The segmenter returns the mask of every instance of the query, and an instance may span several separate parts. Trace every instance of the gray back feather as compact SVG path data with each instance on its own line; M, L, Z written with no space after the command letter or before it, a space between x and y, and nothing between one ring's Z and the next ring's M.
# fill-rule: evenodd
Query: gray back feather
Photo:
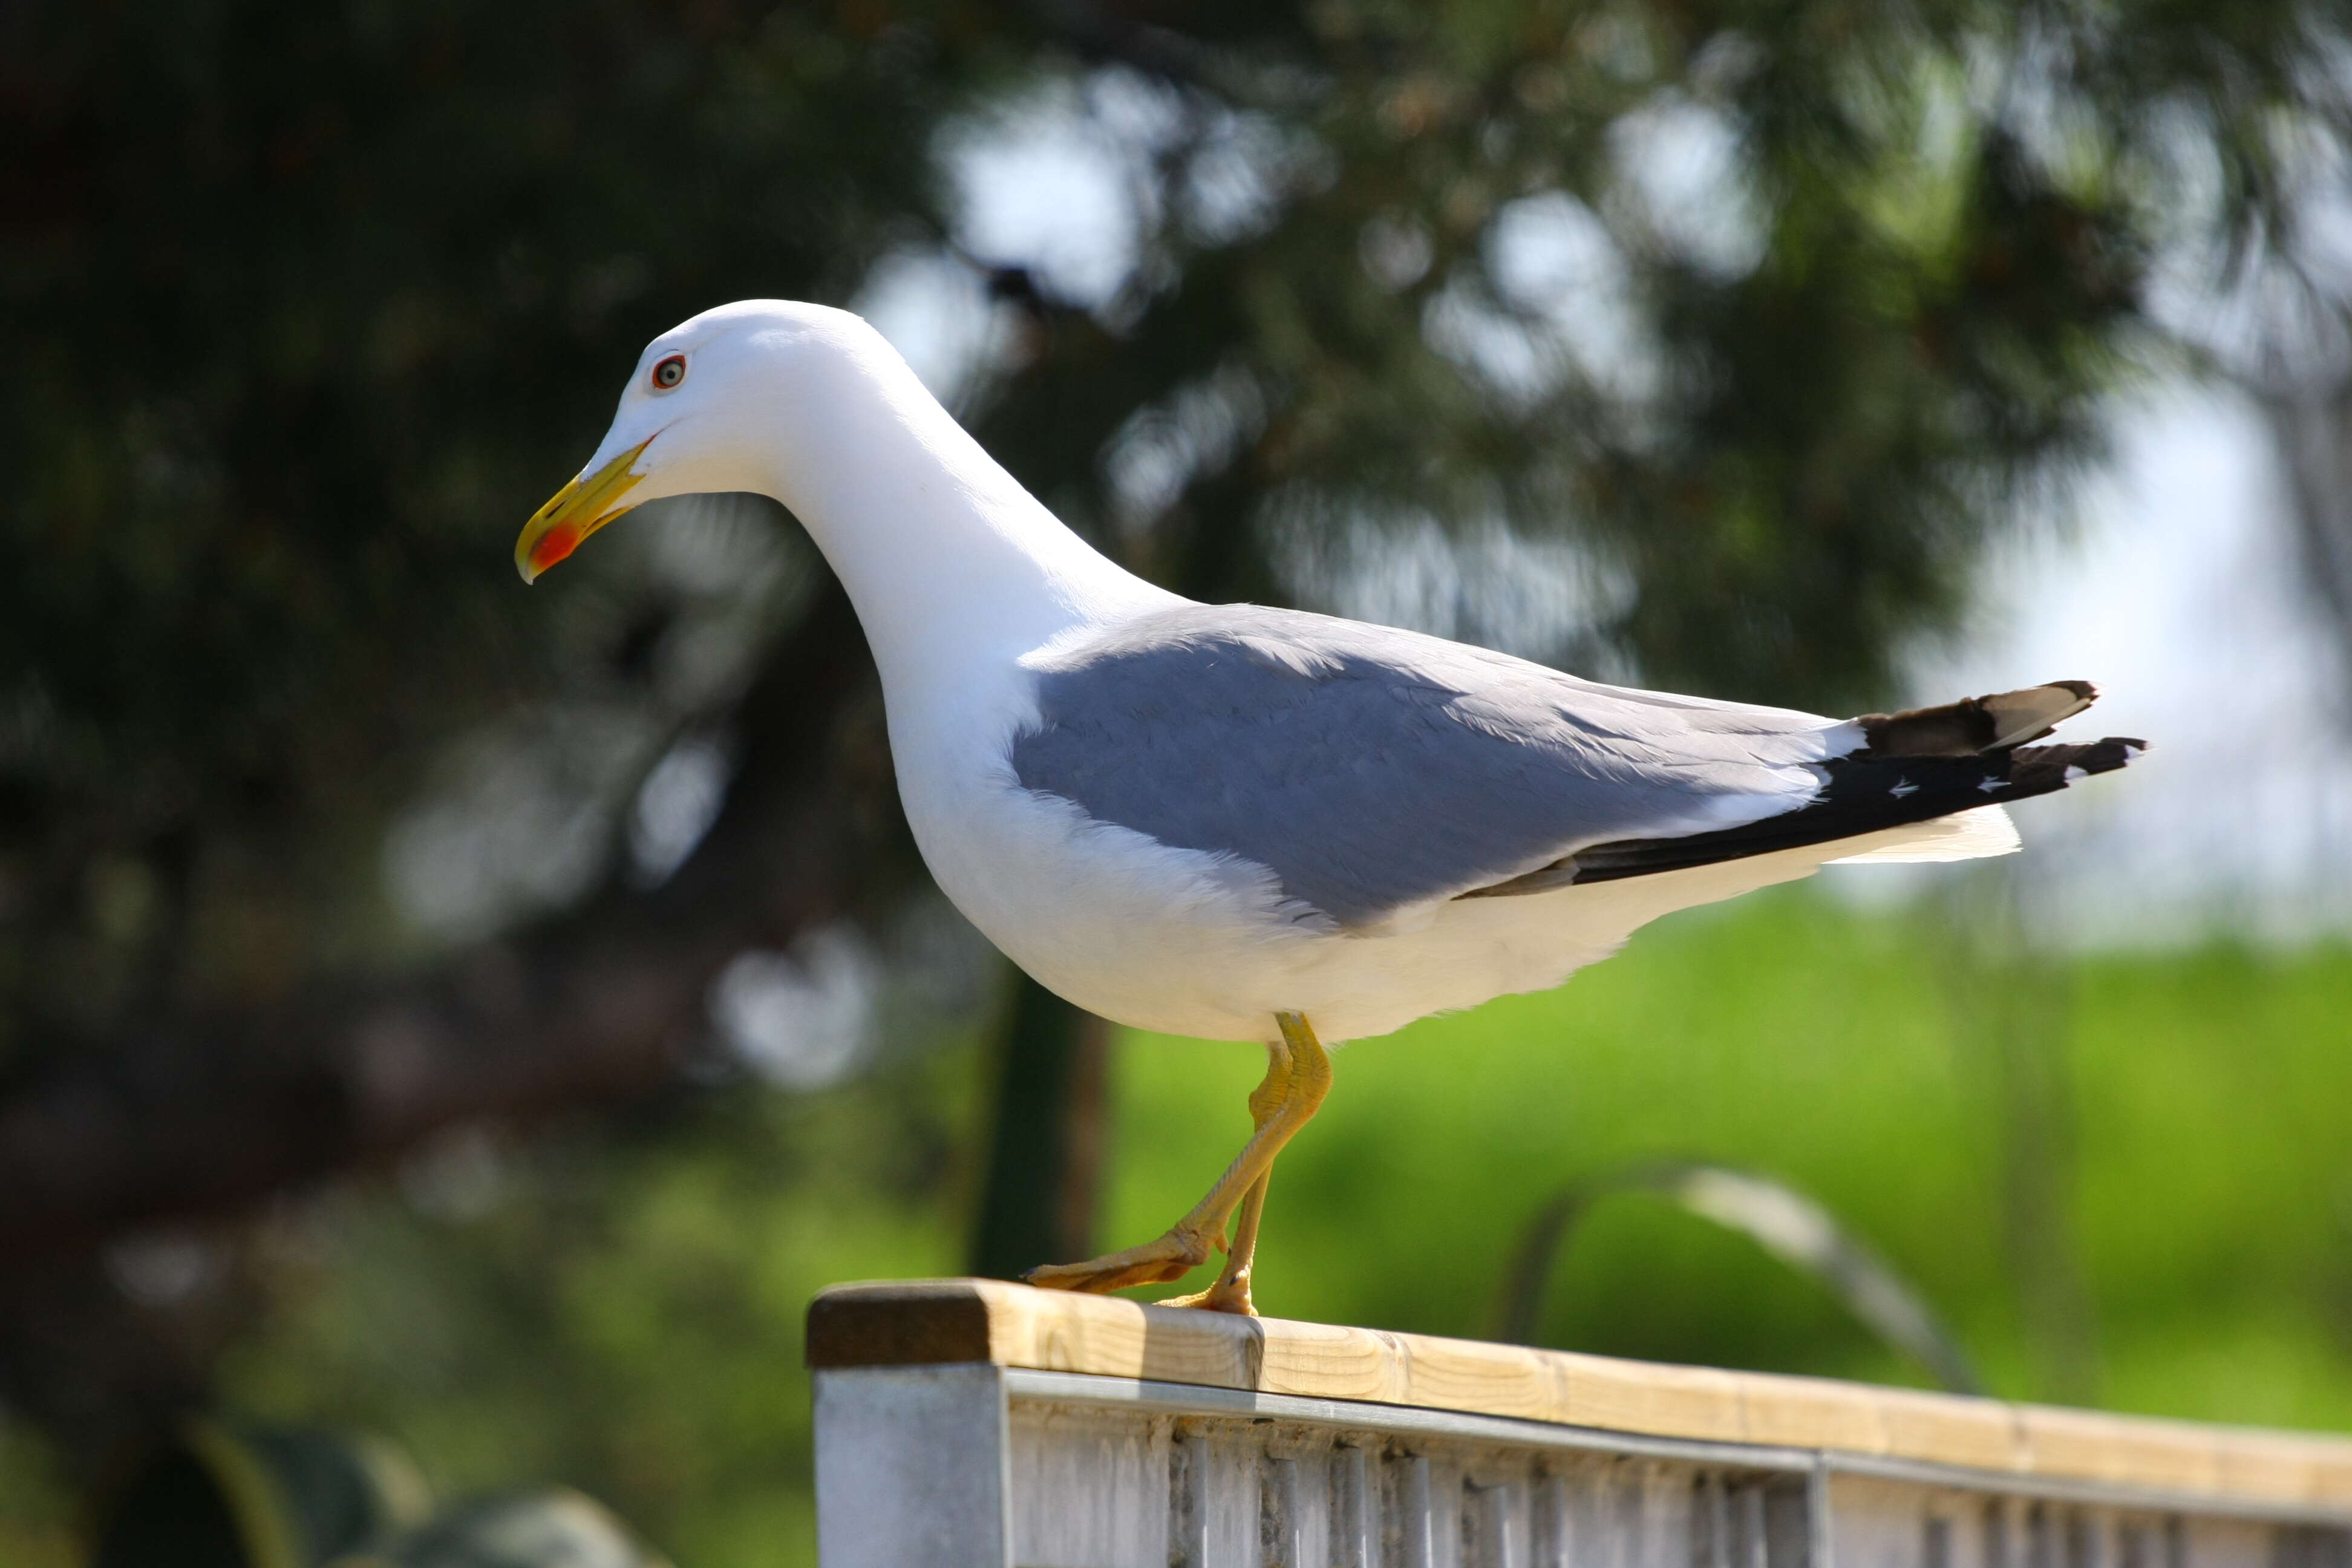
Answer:
M1174 847L1233 854L1272 868L1286 892L1349 928L1373 924L1402 907L1521 875L1590 843L1706 831L1801 806L1820 782L1812 763L1862 743L1850 724L1811 715L1600 686L1500 654L1390 628L1256 605L1186 605L1129 621L1038 665L1040 723L1014 739L1010 760L1021 783Z

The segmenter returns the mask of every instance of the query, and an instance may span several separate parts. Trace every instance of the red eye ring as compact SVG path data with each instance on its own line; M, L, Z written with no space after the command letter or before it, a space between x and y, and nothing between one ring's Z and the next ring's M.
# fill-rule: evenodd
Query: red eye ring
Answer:
M650 380L655 391L667 391L674 389L684 381L687 370L687 360L683 354L674 354L666 357L656 363L650 374Z

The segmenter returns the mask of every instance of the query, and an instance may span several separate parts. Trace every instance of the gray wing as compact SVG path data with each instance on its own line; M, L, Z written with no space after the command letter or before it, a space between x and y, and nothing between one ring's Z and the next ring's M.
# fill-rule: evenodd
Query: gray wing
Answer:
M1182 848L1233 854L1272 868L1286 892L1349 928L1376 924L1400 908L1488 886L1534 870L1587 844L1719 830L1801 807L1821 788L1821 762L1863 743L1851 721L1597 685L1500 654L1390 628L1253 605L1189 605L1141 617L1037 663L1040 721L1013 740L1011 763L1024 786L1066 798L1092 816Z

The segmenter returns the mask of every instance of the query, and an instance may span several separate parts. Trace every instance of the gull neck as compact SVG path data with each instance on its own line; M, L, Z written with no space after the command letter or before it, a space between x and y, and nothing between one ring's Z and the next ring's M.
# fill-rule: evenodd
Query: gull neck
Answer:
M773 434L772 494L794 512L840 578L853 601L889 691L908 691L973 672L973 661L1010 661L1071 632L1184 601L1127 572L1084 542L1024 489L932 396L896 352L867 328L824 357L824 374L794 380L802 389Z

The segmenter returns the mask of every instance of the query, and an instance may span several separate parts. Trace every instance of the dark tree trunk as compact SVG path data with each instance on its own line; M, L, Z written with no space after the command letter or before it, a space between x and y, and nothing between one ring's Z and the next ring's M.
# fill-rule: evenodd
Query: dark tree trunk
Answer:
M1077 1260L1091 1254L1106 1139L1108 1025L1072 1005L1018 971L999 1036L1000 1078L992 1131L988 1180L975 1229L971 1268L978 1276L1010 1279L1038 1264Z

